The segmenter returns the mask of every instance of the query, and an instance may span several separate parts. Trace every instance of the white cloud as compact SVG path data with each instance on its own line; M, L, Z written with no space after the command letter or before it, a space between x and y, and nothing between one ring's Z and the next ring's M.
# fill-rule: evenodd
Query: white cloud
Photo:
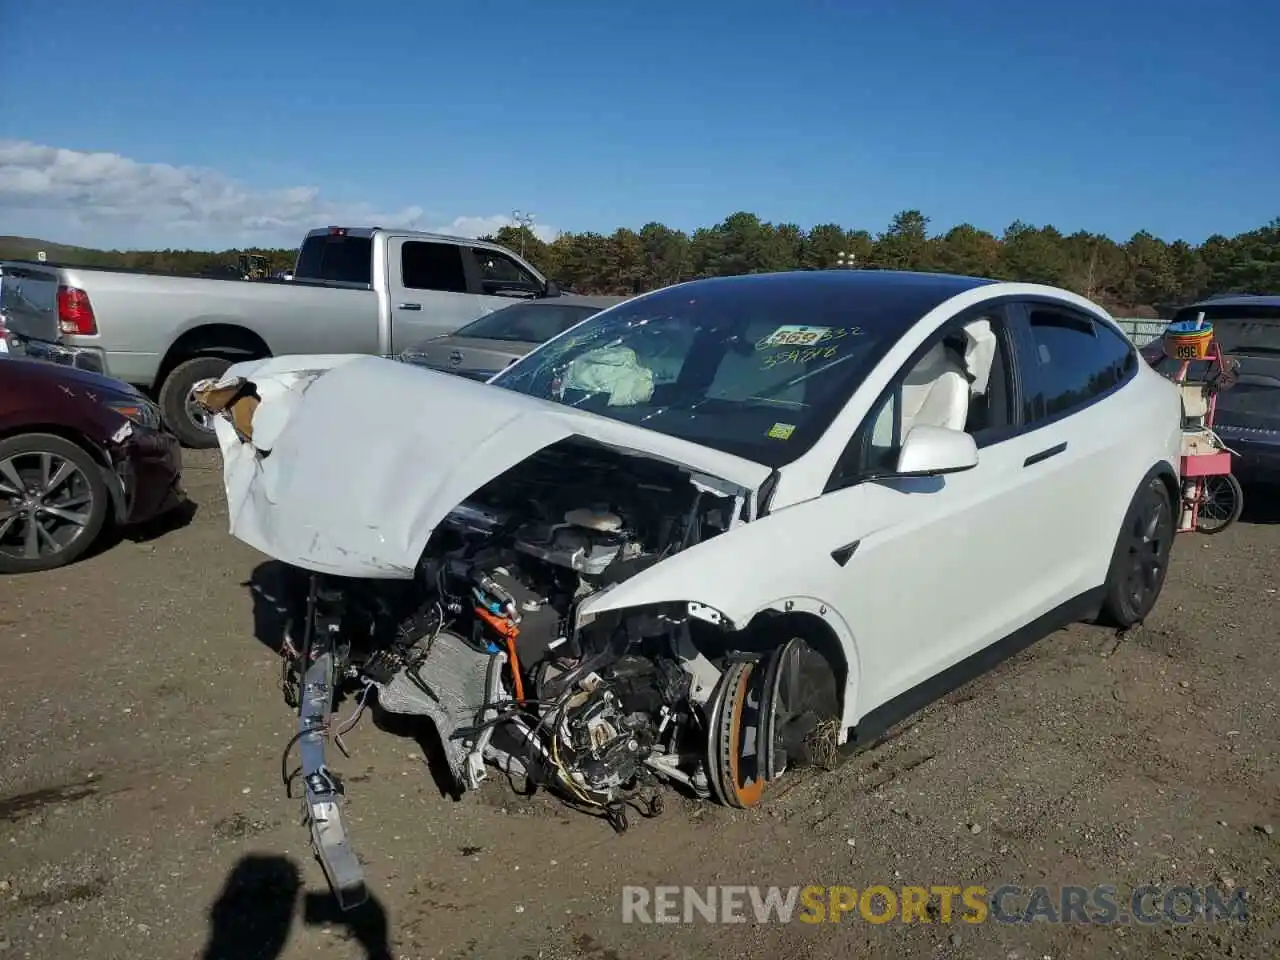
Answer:
M366 203L330 200L314 185L261 190L238 182L216 170L140 162L118 154L84 152L21 141L0 139L0 228L3 233L32 235L52 241L119 248L169 246L221 248L243 245L296 245L307 229L334 223L423 230L475 237L513 223L509 216L458 216L450 222L413 205L386 212ZM547 240L555 236L555 229L536 224L534 232Z

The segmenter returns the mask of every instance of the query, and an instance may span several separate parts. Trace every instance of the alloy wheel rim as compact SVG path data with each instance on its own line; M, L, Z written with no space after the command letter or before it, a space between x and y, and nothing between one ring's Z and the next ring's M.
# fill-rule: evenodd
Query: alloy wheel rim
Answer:
M30 561L43 559L62 553L82 537L92 515L93 493L88 478L76 464L61 455L46 451L31 451L12 455L0 461L0 554L14 559Z
M198 428L207 432L214 432L213 415L196 401L194 388L188 392L185 403L185 410L189 420Z

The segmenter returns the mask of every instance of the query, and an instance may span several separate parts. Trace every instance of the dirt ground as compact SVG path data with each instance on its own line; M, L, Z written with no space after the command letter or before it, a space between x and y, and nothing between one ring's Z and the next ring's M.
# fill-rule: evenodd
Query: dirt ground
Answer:
M823 958L912 956L1028 960L1069 957L1273 957L1280 951L1280 752L1280 501L1256 499L1251 517L1217 537L1181 537L1163 599L1147 626L1126 636L1082 625L1054 635L927 710L833 773L798 776L761 809L742 813L670 797L661 818L634 821L623 836L540 795L523 799L498 779L458 802L442 795L413 736L367 719L346 739L353 758L333 757L349 793L349 821L376 899L353 916L337 914L280 778L280 754L294 727L278 691L279 662L268 646L277 627L272 604L250 582L270 583L265 559L228 536L215 454L188 454L187 479L199 511L190 524L143 542L124 541L63 572L0 580L0 641L5 655L0 706L0 958L479 958L577 960L738 957ZM853 914L838 924L622 924L623 885L778 884L1053 886L1110 883L1125 891L1144 884L1244 887L1252 913L1248 922L1136 925L870 924Z

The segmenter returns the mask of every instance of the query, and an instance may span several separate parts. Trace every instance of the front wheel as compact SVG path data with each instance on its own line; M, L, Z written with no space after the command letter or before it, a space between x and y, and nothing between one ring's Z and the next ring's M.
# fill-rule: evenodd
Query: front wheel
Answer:
M232 364L232 360L215 356L199 356L181 363L169 373L160 390L158 399L165 424L184 446L193 449L210 449L218 446L212 415L205 411L194 401L193 388L200 380L221 377Z
M107 518L109 493L98 463L82 448L61 436L33 433L0 440L0 573L20 573L50 570L74 562L92 546Z
M1115 627L1128 628L1142 622L1154 607L1166 578L1175 529L1173 501L1165 482L1159 477L1150 477L1134 496L1127 512L1115 546L1106 584L1101 619Z

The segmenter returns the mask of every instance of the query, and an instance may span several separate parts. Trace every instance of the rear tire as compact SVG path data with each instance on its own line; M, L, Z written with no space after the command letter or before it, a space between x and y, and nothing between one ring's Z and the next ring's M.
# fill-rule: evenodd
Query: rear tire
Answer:
M216 356L199 356L181 363L171 371L160 389L158 400L164 423L185 447L193 449L210 449L217 446L217 438L212 426L212 418L202 421L189 402L192 387L201 380L222 376L234 361Z
M1105 586L1105 594L1099 619L1108 625L1126 629L1142 622L1154 607L1160 595L1167 573L1172 543L1176 530L1172 498L1163 479L1152 475L1134 495L1119 533Z

